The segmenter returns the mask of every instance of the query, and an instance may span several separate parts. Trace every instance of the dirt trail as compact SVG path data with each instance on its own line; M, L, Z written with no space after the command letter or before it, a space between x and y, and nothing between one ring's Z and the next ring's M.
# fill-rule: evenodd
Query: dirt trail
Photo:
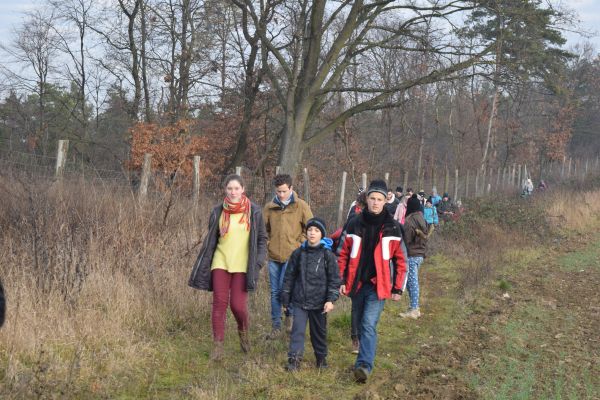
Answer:
M402 382L383 397L389 398L444 399L507 399L520 398L524 399L557 398L600 399L600 260L600 243L595 238L589 237L562 245L510 273L506 293L491 283L479 291L472 302L466 305L467 316L458 323L456 336L443 343L424 345L405 367L403 373L392 378ZM437 286L443 283L431 272L428 285ZM432 287L431 293L441 294L443 290L439 287ZM570 255L576 260L583 259L581 263L571 262Z

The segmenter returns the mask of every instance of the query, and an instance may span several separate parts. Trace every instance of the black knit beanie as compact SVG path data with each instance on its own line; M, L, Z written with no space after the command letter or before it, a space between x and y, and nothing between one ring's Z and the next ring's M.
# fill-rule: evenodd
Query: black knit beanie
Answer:
M409 199L408 199L407 203L405 216L407 216L413 213L421 210L421 203L418 198L414 195Z
M370 182L369 187L367 192L367 196L374 192L380 193L385 197L387 197L388 191L386 182L383 180L374 180Z
M313 217L307 221L306 229L307 227L307 229L312 226L316 227L320 230L322 235L322 239L326 237L326 226L325 221L317 217Z

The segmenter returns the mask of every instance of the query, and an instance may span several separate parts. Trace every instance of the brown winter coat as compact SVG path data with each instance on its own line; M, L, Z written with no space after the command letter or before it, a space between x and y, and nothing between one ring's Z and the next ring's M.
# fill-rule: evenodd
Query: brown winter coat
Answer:
M426 251L427 239L423 238L423 236L416 233L417 229L426 234L428 232L427 225L423 216L422 212L418 211L412 213L405 218L404 228L407 251L409 257L425 257Z
M306 238L305 234L306 224L313 215L308 204L297 196L293 191L293 201L283 209L276 203L272 200L264 207L263 214L265 225L269 240L268 245L268 255L269 259L279 262L283 262L287 261L293 251L299 247Z

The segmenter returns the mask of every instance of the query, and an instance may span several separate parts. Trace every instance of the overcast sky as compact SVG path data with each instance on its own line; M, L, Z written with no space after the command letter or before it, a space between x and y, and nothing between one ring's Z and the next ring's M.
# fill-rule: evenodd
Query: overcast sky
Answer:
M36 4L40 4L40 0L0 0L0 43L6 44L11 40L13 29L21 23L24 12L35 7ZM565 4L574 9L578 12L582 28L588 31L600 34L600 0L563 0ZM568 40L568 47L587 40L575 34L567 33L566 36ZM595 46L597 53L600 49L600 35L589 39Z

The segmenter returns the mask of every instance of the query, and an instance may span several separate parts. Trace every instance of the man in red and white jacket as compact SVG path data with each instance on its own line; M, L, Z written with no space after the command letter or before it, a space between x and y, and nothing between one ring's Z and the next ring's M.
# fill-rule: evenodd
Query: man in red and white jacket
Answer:
M352 219L348 225L347 233L338 262L342 283L340 292L352 299L352 313L359 323L359 352L355 363L354 376L357 382L365 383L373 368L377 342L377 324L384 306L385 299L399 300L406 286L407 272L407 261L406 248L402 239L402 228L385 209L387 190L385 181L375 180L370 183L367 193L367 208L358 216Z

